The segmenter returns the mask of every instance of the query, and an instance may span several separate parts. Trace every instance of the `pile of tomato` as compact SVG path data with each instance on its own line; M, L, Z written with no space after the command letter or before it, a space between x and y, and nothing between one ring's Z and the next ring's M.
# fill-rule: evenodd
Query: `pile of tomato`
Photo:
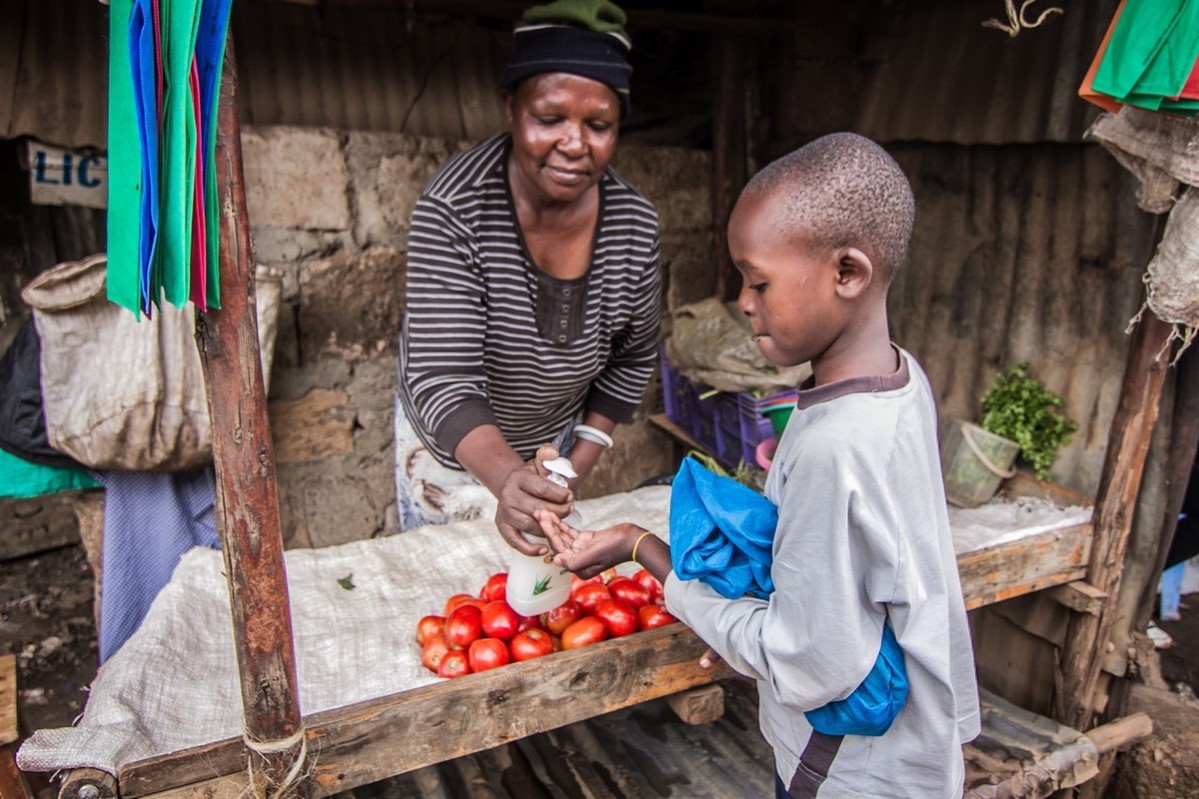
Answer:
M586 580L573 576L570 598L556 608L531 618L519 615L506 602L507 573L492 574L477 596L459 592L447 600L442 615L424 615L417 624L416 640L422 651L422 665L444 678L452 678L579 647L642 630L652 629L677 621L662 605L662 584L645 568L628 578L611 570Z

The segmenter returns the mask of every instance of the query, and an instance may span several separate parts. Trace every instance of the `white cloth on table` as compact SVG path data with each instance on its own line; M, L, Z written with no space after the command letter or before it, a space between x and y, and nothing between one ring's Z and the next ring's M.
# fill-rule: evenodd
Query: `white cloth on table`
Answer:
M508 569L509 550L490 519L495 507L481 519L420 528L397 536L359 541L329 548L290 550L286 557L302 714L311 714L415 688L439 679L422 667L414 635L419 617L440 613L448 596L460 592L477 594L490 574ZM220 552L194 548L183 557L170 582L159 594L141 626L103 666L92 685L83 717L75 727L38 730L18 750L18 766L27 771L48 771L88 766L115 773L119 767L139 760L237 736L242 734L242 712L227 588ZM588 528L630 520L664 535L668 521L669 487L651 487L579 502L578 508ZM355 586L350 591L338 583L346 577ZM631 563L620 571L636 570Z

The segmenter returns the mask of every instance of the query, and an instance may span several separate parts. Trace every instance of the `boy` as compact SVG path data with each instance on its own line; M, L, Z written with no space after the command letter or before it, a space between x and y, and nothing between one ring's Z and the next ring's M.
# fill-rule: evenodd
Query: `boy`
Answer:
M687 624L738 672L756 678L760 695L760 725L776 756L776 794L780 797L911 797L945 799L962 794L964 770L960 747L979 732L979 715L971 645L951 540L939 462L934 401L927 378L915 360L888 339L886 289L906 256L914 215L912 190L898 165L881 147L859 135L843 133L822 137L769 165L751 180L734 209L728 228L729 248L744 281L738 304L749 318L761 352L780 367L810 362L814 376L804 385L769 472L764 494L779 507L771 573L775 588L768 601L749 597L727 600L701 581L682 581L671 571L669 546L634 525L623 524L601 531L577 531L540 510L537 514L562 566L586 576L633 558L665 582L666 608ZM875 664L884 624L890 624L904 654L910 690L906 703L885 735L832 737L813 732L803 713L851 694Z

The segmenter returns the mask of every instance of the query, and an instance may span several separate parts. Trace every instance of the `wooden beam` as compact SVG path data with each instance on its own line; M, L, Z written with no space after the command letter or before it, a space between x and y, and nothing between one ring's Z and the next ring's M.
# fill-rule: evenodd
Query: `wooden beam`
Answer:
M786 16L757 17L729 14L700 13L662 9L626 9L628 30L667 30L726 35L759 36L777 35L793 24ZM415 14L474 18L515 23L533 3L522 0L274 0L293 4L317 7L360 7L405 10Z
M1138 712L1092 729L1085 734L1095 745L1100 754L1121 750L1149 737L1153 734L1154 727L1151 718L1143 712Z
M305 719L310 750L319 752L311 778L313 796L326 796L422 767L489 748L618 709L732 676L733 672L723 661L710 670L701 669L697 662L707 647L688 627L672 625L453 680L445 680L408 691L316 714ZM122 799L151 796L172 798L222 796L216 787L234 784L244 755L240 739L229 740L130 764L120 770L119 781Z
M727 238L728 221L737 199L747 180L745 106L744 47L740 39L720 38L713 41L716 89L713 117L713 181L712 190L714 266L715 271L714 296L722 301L735 298L739 287L728 249Z
M1152 577L1145 585L1134 622L1133 630L1144 631L1152 615L1160 574L1164 568L1175 533L1199 447L1199 350L1192 348L1182 353L1178 364L1167 467L1168 486L1166 504L1162 518L1161 538Z
M1088 582L1108 596L1100 615L1078 614L1071 618L1061 659L1062 683L1053 700L1053 718L1079 730L1089 728L1104 653L1114 621L1114 609L1138 495L1168 365L1170 327L1147 311L1137 326L1129 352L1119 403L1111 424L1105 460L1096 499L1094 540L1087 572Z
M960 554L957 559L965 606L969 610L1084 578L1091 550L1092 524L1084 523L1049 531L1003 544Z
M1074 582L1063 584L1048 590L1046 595L1058 603L1077 612L1098 616L1108 595L1085 581L1080 580Z
M265 795L265 785L284 782L302 742L293 635L284 560L274 456L261 363L255 308L255 263L247 213L237 105L236 60L231 32L227 41L219 101L216 164L219 204L221 209L219 270L221 310L197 314L197 332L208 391L216 482L216 517L230 594L246 740L274 745L295 738L292 746L256 755L255 772L263 781L253 795Z
M116 780L110 773L94 768L80 768L69 771L63 781L57 799L120 799Z
M30 785L16 765L15 758L15 745L11 744L0 746L0 796L4 799L35 799L35 795L31 789Z
M667 696L666 701L679 719L687 724L698 725L712 723L724 715L724 690L718 683L703 686Z
M17 684L16 661L15 654L0 655L0 744L7 744L16 741L19 736L17 712Z

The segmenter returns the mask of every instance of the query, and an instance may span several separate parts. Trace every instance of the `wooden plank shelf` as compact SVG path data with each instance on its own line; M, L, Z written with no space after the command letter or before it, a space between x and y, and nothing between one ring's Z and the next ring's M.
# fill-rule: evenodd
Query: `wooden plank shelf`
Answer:
M431 764L466 755L652 699L663 697L734 675L722 661L708 671L697 666L706 647L687 627L675 624L487 672L441 682L305 717L308 751L315 754L312 776L313 796L327 796ZM141 797L215 799L236 795L239 784L244 789L244 745L240 737L128 764L119 771L118 782L122 799Z

